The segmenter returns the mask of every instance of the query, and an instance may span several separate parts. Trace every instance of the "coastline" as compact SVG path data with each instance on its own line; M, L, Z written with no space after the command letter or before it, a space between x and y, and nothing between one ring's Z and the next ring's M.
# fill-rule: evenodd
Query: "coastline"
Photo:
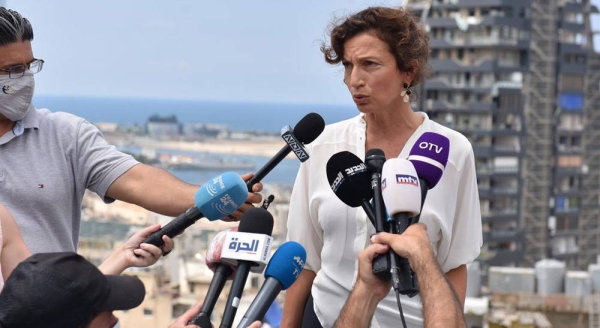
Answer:
M159 148L175 150L213 153L224 154L249 155L271 157L278 153L286 143L282 140L212 140L204 142L194 141L161 141L143 137L141 138L137 137L134 142L137 146L148 149L155 149ZM288 157L294 155L292 152Z

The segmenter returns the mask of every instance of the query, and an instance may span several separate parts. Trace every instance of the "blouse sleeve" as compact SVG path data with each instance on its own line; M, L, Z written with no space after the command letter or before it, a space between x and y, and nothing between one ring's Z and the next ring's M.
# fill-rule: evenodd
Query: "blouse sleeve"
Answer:
M305 268L315 272L319 271L321 267L321 251L323 247L323 233L319 226L316 216L311 215L309 194L311 194L310 171L310 160L302 164L295 181L290 200L289 211L287 225L287 239L300 243L305 249L307 254Z
M451 236L444 236L445 241L438 251L438 261L444 273L461 265L469 263L473 261L479 256L482 243L482 227L480 205L473 150L469 144L469 150L464 158L464 162L462 168L459 173L455 213L452 223L451 230Z

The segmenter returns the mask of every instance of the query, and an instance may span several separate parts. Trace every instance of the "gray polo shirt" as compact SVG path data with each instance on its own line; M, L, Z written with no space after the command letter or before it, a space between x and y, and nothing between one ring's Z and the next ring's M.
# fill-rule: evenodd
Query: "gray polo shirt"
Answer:
M138 163L130 156L120 152L106 142L101 133L96 127L83 119L68 113L59 112L53 113L46 109L35 109L32 104L26 116L13 130L0 137L0 202L12 213L31 252L76 251L80 227L82 199L86 188L96 193L107 203L113 201L104 195L110 185L122 174Z

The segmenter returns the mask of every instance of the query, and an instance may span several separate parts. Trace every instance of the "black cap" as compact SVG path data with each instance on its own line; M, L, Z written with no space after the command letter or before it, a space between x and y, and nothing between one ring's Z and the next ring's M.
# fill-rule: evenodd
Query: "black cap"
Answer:
M142 303L145 295L145 289L143 284L137 277L127 276L111 276L102 274L95 266L76 253L41 253L32 255L17 266L8 278L0 296L0 326L4 328L18 327L22 328L33 327L76 327L91 319L93 315L104 311L125 310L136 307Z

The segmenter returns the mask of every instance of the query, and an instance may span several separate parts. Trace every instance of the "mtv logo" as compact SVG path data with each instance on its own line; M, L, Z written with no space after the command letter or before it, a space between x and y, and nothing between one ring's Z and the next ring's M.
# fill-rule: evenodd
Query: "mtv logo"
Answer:
M416 186L419 186L419 183L417 178L411 175L400 174L396 174L396 180L397 184L408 184Z

